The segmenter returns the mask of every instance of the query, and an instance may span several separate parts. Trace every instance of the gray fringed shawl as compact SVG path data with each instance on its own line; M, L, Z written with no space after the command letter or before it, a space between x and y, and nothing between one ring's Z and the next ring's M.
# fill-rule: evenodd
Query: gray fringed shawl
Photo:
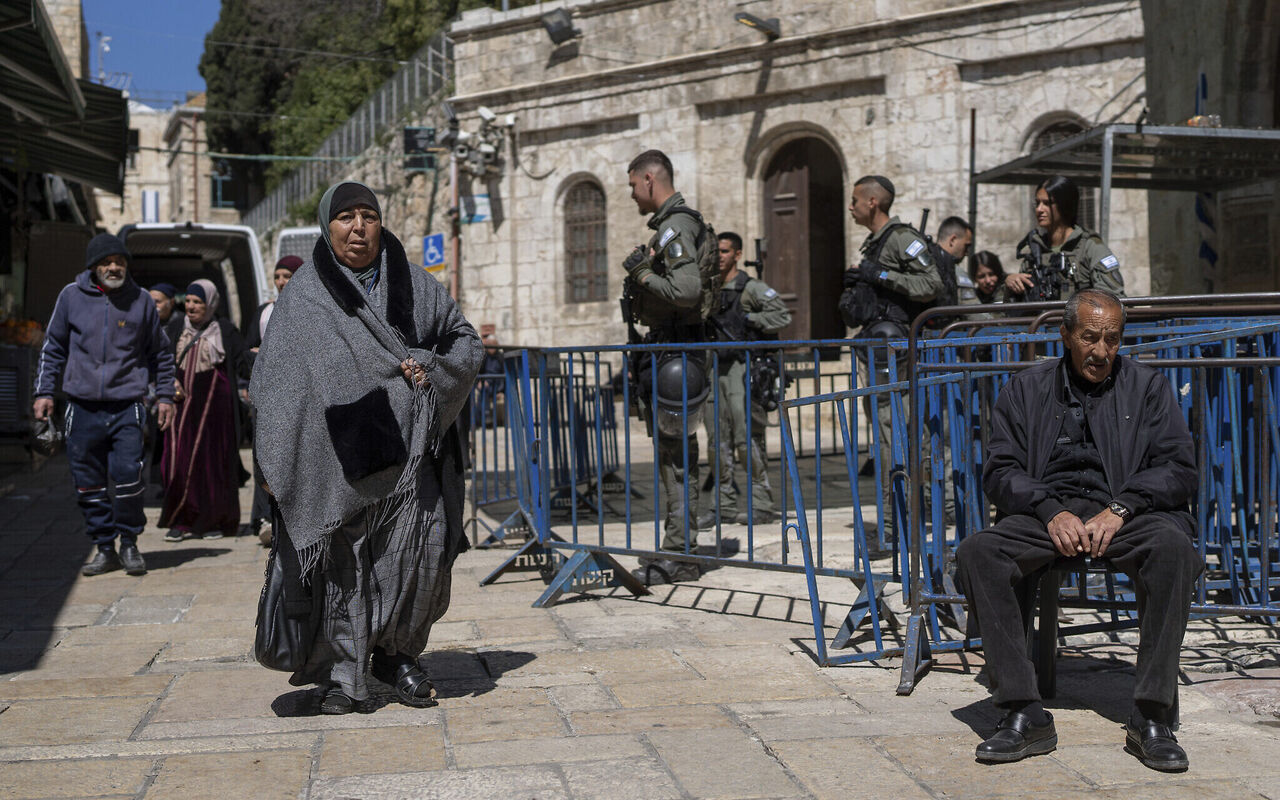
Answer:
M448 467L440 482L449 518L449 540L458 551L465 547L461 523L462 488L457 437L452 425L470 392L484 352L478 336L441 285L425 271L410 265L398 240L383 229L381 287L368 297L345 266L339 265L324 239L318 240L311 260L298 269L278 301L254 366L249 392L256 411L255 451L264 478L275 496L307 575L326 555L331 534L360 510L392 514L416 488L419 469ZM410 356L426 368L427 385L415 389L404 376L399 364Z

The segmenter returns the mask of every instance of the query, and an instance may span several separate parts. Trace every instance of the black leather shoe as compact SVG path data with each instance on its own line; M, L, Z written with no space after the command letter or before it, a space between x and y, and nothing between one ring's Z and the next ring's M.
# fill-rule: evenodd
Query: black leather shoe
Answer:
M687 581L697 581L701 576L701 571L697 565L675 561L670 559L661 559L644 563L638 569L633 571L633 576L648 586L668 584Z
M352 713L355 707L353 699L343 693L339 687L335 686L327 690L320 704L320 713L328 715L340 715Z
M1180 772L1188 769L1189 763L1186 753L1178 743L1170 728L1162 723L1148 721L1139 729L1134 728L1131 723L1126 725L1126 735L1125 750L1139 759L1143 765L1154 770L1170 772Z
M697 519L696 525L699 530L710 530L715 528L719 519L713 510L705 513ZM733 515L726 515L727 518Z
M756 510L753 516L744 511L736 514L735 521L739 524L745 525L749 523L755 526L765 525L774 522L777 516L772 512L768 511Z
M1018 761L1028 756L1051 752L1056 748L1057 736L1053 722L1052 715L1047 712L1048 722L1041 726L1034 726L1027 715L1021 712L1010 712L998 725L995 734L976 747L976 757L978 761L1003 763Z
M145 561L134 542L125 542L120 545L119 558L127 574L133 576L139 576L144 575L147 571Z
M94 576L121 569L121 560L114 549L106 550L100 549L89 563L82 566L81 573L85 576Z

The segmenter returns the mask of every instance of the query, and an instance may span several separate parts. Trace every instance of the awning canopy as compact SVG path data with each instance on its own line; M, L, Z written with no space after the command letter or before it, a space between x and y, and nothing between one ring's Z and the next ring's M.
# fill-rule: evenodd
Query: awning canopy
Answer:
M47 172L117 194L123 192L123 177L128 141L128 114L126 100L120 91L75 78L40 0L0 0L0 166L37 172Z
M1161 190L1217 191L1266 180L1280 179L1280 130L1115 124L1092 128L1030 154L975 175L976 183L1033 185L1051 175L1063 175L1086 187L1103 184L1110 138L1110 185L1115 188Z
M1051 175L1063 175L1083 186L1100 186L1099 232L1105 240L1109 231L1110 193L1111 188L1205 192L1216 192L1269 180L1280 180L1280 130L1120 124L1110 124L1089 129L1044 148L972 176L970 199L973 206L977 184L1014 184L1033 186Z

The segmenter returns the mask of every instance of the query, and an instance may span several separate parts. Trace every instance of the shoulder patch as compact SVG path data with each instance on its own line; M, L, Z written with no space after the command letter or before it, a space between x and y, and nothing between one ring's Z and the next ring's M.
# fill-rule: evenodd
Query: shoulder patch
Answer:
M676 236L676 232L674 228L668 227L664 231L659 240L658 245L659 248L663 248Z
M916 256L924 249L925 245L921 240L915 239L906 249L907 255L914 258Z
M777 292L772 288L768 288L764 293L764 297L771 298L777 296Z
M684 254L683 248L680 242L677 240L669 243L664 249L664 256L669 261L679 260Z
M1110 271L1116 269L1118 266L1118 259L1113 255L1110 254L1102 259L1100 263L1105 270Z

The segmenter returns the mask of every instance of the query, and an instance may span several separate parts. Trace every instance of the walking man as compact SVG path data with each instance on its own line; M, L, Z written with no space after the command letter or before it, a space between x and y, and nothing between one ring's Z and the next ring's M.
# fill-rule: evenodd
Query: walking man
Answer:
M60 381L69 402L65 414L65 435L70 468L89 535L97 547L94 558L81 569L83 575L92 576L123 568L130 575L144 575L147 566L135 543L145 524L143 475L145 399L149 383L156 384L158 427L164 431L173 421L174 362L153 298L132 280L128 271L130 255L120 238L102 233L91 240L86 249L86 270L60 292L49 324L39 362L33 409L36 420L44 420L54 411L53 395Z

